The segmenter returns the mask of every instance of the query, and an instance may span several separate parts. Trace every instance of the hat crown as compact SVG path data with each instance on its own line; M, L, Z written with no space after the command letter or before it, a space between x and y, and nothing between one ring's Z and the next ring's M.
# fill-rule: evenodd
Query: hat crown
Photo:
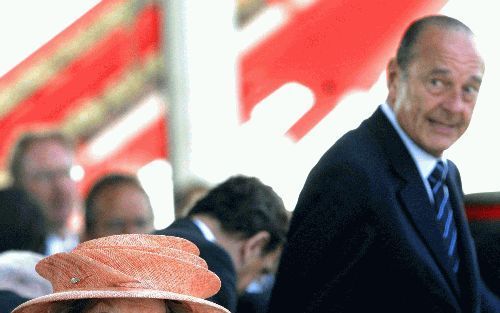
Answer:
M118 235L100 238L81 243L71 253L59 253L48 257L39 262L36 269L39 274L51 282L54 292L59 292L79 290L125 290L144 289L171 292L201 298L207 298L215 294L220 288L220 280L214 273L209 270L205 261L199 257L199 249L189 241L178 237L140 234Z

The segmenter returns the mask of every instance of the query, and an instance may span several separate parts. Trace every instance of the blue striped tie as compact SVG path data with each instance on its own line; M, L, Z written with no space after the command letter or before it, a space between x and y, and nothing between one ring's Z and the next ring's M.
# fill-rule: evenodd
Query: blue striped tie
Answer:
M446 176L448 171L447 164L440 161L438 161L433 171L428 178L434 197L434 205L436 209L436 220L442 234L442 238L452 265L453 271L457 274L459 267L459 259L457 251L457 232L449 199L449 193L448 188L445 182Z

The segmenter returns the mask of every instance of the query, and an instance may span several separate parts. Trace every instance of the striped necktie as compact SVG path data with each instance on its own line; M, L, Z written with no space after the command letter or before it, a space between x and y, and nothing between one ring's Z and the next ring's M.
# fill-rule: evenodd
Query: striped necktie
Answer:
M428 178L434 198L434 204L436 211L436 221L439 227L447 254L450 260L454 272L457 273L459 268L459 259L457 251L457 233L452 210L449 199L449 192L445 181L448 170L447 164L439 160L434 169Z

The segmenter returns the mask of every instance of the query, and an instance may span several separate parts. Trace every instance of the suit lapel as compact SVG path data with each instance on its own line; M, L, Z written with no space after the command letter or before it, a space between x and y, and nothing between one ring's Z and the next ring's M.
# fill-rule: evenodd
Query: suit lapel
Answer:
M371 129L375 134L387 155L387 158L396 175L400 180L399 196L403 205L401 206L412 223L417 233L425 244L433 258L439 267L444 277L457 297L459 296L458 283L455 275L452 271L443 241L435 220L435 215L426 190L416 166L413 160L399 136L383 113L379 107L373 117L374 125Z
M413 222L415 227L441 270L449 284L453 287L454 292L458 297L459 291L457 278L453 271L442 239L442 235L437 226L435 218L434 210L427 198L428 196L423 186L416 186L420 184L413 183L409 182L402 188L400 193L401 199L404 204L402 209L406 210L407 214Z
M478 282L476 278L480 276L474 245L471 239L471 236L463 204L463 200L461 187L458 185L459 179L458 173L453 163L450 167L450 174L447 179L447 184L450 191L450 199L455 219L458 235L458 248L461 270L460 269L461 289L464 300L464 305L470 305L470 311L475 311L472 309L480 305L474 301L479 298L478 293Z

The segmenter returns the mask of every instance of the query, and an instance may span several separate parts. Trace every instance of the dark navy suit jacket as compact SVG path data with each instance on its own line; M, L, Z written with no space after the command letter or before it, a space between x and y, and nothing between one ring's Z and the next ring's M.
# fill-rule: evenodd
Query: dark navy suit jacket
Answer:
M237 300L236 281L236 274L234 266L228 253L218 245L206 239L198 227L189 218L183 218L175 221L165 229L155 232L155 234L177 236L188 240L194 243L199 248L201 257L207 262L208 268L216 274L221 279L221 288L217 294L208 299L209 300L223 306L232 312L236 311Z
M270 304L270 313L293 312L451 312L499 312L498 299L485 289L480 278L475 251L464 212L461 182L456 166L451 162L447 181L459 237L458 248L461 264L459 276L452 272L435 220L435 215L417 167L400 138L380 108L356 129L346 134L327 151L310 173L299 197L280 264Z

